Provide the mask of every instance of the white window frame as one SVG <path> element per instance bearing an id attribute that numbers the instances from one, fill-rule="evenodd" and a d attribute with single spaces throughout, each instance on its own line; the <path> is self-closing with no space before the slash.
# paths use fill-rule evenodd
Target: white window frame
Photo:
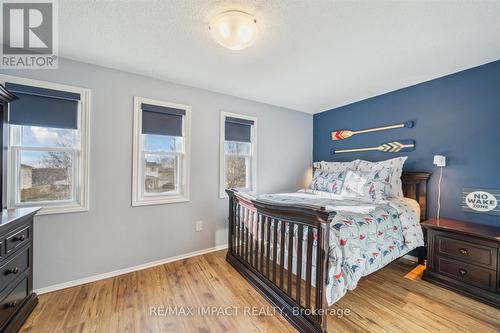
<path id="1" fill-rule="evenodd" d="M 132 185 L 132 206 L 139 206 L 165 204 L 185 202 L 190 202 L 190 140 L 191 118 L 191 106 L 169 102 L 134 96 L 133 160 Z M 179 193 L 153 195 L 149 194 L 145 195 L 143 179 L 144 171 L 144 155 L 148 153 L 143 151 L 142 128 L 142 113 L 141 104 L 143 103 L 185 110 L 183 122 L 183 137 L 184 143 L 183 145 L 184 151 L 180 153 L 162 153 L 154 152 L 155 155 L 181 155 L 182 161 L 180 171 Z"/>
<path id="2" fill-rule="evenodd" d="M 251 168 L 252 166 L 251 179 L 251 191 L 246 193 L 255 194 L 257 193 L 257 117 L 229 112 L 221 111 L 220 116 L 220 148 L 219 171 L 219 199 L 228 198 L 227 194 L 225 191 L 225 164 L 225 121 L 227 117 L 231 117 L 253 121 L 254 123 L 251 127 L 251 155 L 252 161 Z"/>
<path id="3" fill-rule="evenodd" d="M 29 148 L 29 150 L 50 151 L 70 151 L 74 153 L 73 178 L 78 180 L 78 184 L 73 184 L 73 196 L 78 201 L 40 202 L 33 202 L 24 204 L 16 202 L 17 193 L 15 193 L 17 188 L 15 185 L 18 180 L 16 177 L 20 173 L 16 165 L 14 155 L 20 150 L 12 145 L 9 139 L 8 158 L 7 193 L 7 202 L 9 208 L 29 207 L 42 207 L 38 214 L 41 215 L 78 212 L 89 211 L 89 166 L 90 160 L 89 156 L 90 148 L 90 112 L 91 90 L 86 88 L 72 86 L 43 81 L 35 80 L 0 74 L 0 81 L 3 85 L 7 82 L 69 92 L 80 94 L 78 127 L 79 133 L 79 149 L 53 148 Z M 9 137 L 13 136 L 12 129 L 9 125 Z"/>

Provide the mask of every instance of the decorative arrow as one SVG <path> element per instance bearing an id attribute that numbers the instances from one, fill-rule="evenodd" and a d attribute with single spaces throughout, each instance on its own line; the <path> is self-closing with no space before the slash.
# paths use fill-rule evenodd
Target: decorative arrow
<path id="1" fill-rule="evenodd" d="M 331 139 L 335 141 L 340 140 L 346 139 L 352 136 L 359 134 L 367 133 L 371 132 L 382 131 L 393 129 L 402 128 L 412 128 L 414 125 L 413 121 L 407 121 L 407 122 L 399 124 L 391 125 L 387 126 L 368 129 L 355 131 L 351 130 L 339 130 L 331 132 Z"/>
<path id="2" fill-rule="evenodd" d="M 385 143 L 381 145 L 373 147 L 362 148 L 350 149 L 339 150 L 331 149 L 331 154 L 347 153 L 352 152 L 374 151 L 389 152 L 393 153 L 398 152 L 402 152 L 413 151 L 415 148 L 415 144 L 414 140 L 402 140 L 400 141 L 396 141 Z"/>

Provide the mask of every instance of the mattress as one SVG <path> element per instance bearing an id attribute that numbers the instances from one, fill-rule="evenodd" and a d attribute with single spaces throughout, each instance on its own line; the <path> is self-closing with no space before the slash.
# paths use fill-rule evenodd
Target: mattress
<path id="1" fill-rule="evenodd" d="M 306 190 L 294 193 L 273 194 L 257 196 L 260 200 L 291 204 L 303 204 L 323 206 L 328 210 L 337 212 L 331 223 L 328 255 L 329 261 L 328 278 L 326 290 L 326 297 L 329 305 L 333 304 L 350 290 L 355 289 L 359 280 L 364 276 L 374 272 L 419 246 L 424 246 L 423 235 L 419 220 L 420 214 L 420 207 L 415 200 L 407 198 L 393 198 L 377 203 L 348 199 L 330 193 Z M 293 255 L 297 255 L 297 243 L 295 241 Z M 305 266 L 302 266 L 302 274 L 305 279 Z M 316 245 L 314 243 L 313 258 L 316 258 L 315 251 Z M 315 262 L 313 262 L 313 276 L 315 276 Z M 288 252 L 287 246 L 288 240 L 285 244 L 285 251 Z M 308 233 L 304 232 L 304 243 Z M 296 273 L 296 267 L 292 267 L 292 271 Z M 304 251 L 301 256 L 306 256 Z M 305 263 L 305 258 L 301 261 Z"/>

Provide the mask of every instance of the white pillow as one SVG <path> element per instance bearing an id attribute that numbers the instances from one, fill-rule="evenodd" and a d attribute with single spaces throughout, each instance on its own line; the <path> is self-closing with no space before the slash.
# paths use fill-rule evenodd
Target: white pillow
<path id="1" fill-rule="evenodd" d="M 388 169 L 384 169 L 377 171 L 366 172 L 358 171 L 347 171 L 341 192 L 341 196 L 348 198 L 358 198 L 376 202 L 387 199 L 386 191 L 389 186 L 392 172 Z"/>
<path id="2" fill-rule="evenodd" d="M 333 172 L 341 172 L 349 170 L 356 170 L 358 164 L 360 160 L 353 160 L 355 161 L 345 162 L 333 162 L 321 161 L 320 163 L 320 167 L 322 171 Z"/>
<path id="3" fill-rule="evenodd" d="M 383 169 L 388 169 L 392 170 L 391 181 L 388 188 L 388 192 L 386 193 L 388 197 L 403 197 L 402 185 L 401 178 L 403 166 L 408 157 L 404 156 L 377 162 L 373 162 L 362 160 L 359 161 L 357 165 L 357 170 L 364 172 L 375 171 L 379 171 Z"/>

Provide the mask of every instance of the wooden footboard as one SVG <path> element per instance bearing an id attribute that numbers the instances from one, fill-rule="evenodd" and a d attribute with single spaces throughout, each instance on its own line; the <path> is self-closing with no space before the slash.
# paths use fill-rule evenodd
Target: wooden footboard
<path id="1" fill-rule="evenodd" d="M 229 196 L 229 230 L 227 259 L 244 278 L 248 281 L 301 332 L 326 332 L 327 308 L 325 293 L 327 282 L 329 239 L 330 224 L 335 214 L 321 207 L 304 205 L 289 205 L 259 200 L 234 190 L 226 190 Z M 402 172 L 402 188 L 405 196 L 416 200 L 420 206 L 421 220 L 426 219 L 426 188 L 430 173 L 424 172 Z M 425 260 L 419 254 L 419 260 Z"/>
<path id="2" fill-rule="evenodd" d="M 302 205 L 289 206 L 261 201 L 234 190 L 226 190 L 229 196 L 229 232 L 227 260 L 249 282 L 301 332 L 326 332 L 327 308 L 325 293 L 327 281 L 329 238 L 329 224 L 336 213 L 326 212 L 324 208 Z"/>

